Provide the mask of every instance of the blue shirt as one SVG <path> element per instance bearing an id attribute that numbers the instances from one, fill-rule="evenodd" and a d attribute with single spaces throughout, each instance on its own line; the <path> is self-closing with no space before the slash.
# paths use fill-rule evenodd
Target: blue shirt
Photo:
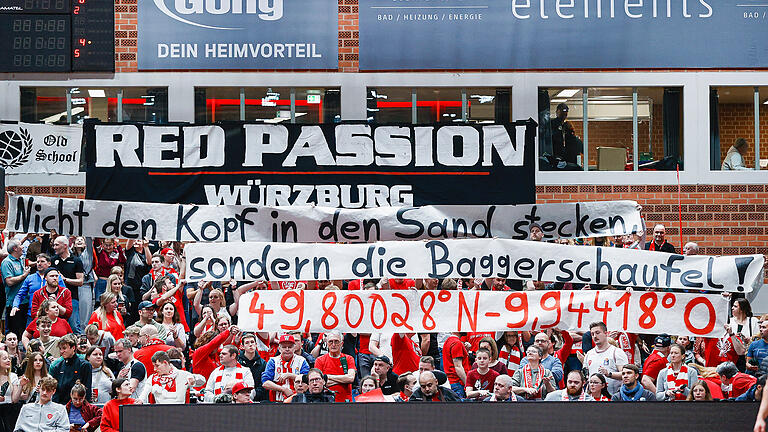
<path id="1" fill-rule="evenodd" d="M 4 259 L 0 265 L 0 271 L 4 283 L 6 278 L 19 276 L 24 273 L 24 265 L 21 258 L 16 258 L 10 255 Z M 6 307 L 11 307 L 14 299 L 23 282 L 23 281 L 13 285 L 6 285 Z"/>
<path id="2" fill-rule="evenodd" d="M 38 271 L 25 278 L 13 301 L 12 306 L 18 308 L 22 302 L 28 303 L 29 305 L 27 315 L 31 317 L 32 301 L 34 293 L 44 286 L 45 282 L 45 279 Z M 59 286 L 63 288 L 65 287 L 62 276 L 59 276 Z"/>
<path id="3" fill-rule="evenodd" d="M 82 416 L 81 410 L 73 405 L 70 406 L 69 417 L 70 424 L 83 426 L 86 422 Z"/>
<path id="4" fill-rule="evenodd" d="M 758 365 L 762 362 L 762 360 L 768 356 L 768 343 L 764 339 L 760 339 L 753 342 L 749 345 L 746 356 L 756 360 Z"/>

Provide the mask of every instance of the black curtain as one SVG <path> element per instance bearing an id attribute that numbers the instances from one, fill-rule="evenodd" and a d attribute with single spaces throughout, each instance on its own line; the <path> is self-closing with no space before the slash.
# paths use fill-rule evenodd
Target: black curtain
<path id="1" fill-rule="evenodd" d="M 716 88 L 710 89 L 709 102 L 710 137 L 710 170 L 720 170 L 721 168 L 720 156 L 721 152 L 719 118 L 719 96 Z"/>
<path id="2" fill-rule="evenodd" d="M 664 157 L 674 157 L 678 162 L 680 159 L 680 143 L 681 117 L 680 113 L 682 90 L 679 88 L 665 88 L 663 99 L 663 131 Z"/>
<path id="3" fill-rule="evenodd" d="M 510 107 L 511 103 L 510 90 L 508 89 L 496 89 L 495 110 L 495 114 L 494 119 L 496 123 L 506 124 L 510 122 Z"/>
<path id="4" fill-rule="evenodd" d="M 204 124 L 208 123 L 207 114 L 206 93 L 206 89 L 203 87 L 196 87 L 194 90 L 195 118 L 195 124 Z"/>
<path id="5" fill-rule="evenodd" d="M 340 114 L 340 89 L 329 89 L 325 91 L 324 100 L 324 113 L 322 121 L 325 123 L 339 123 L 341 119 Z"/>
<path id="6" fill-rule="evenodd" d="M 552 134 L 550 122 L 550 97 L 547 89 L 539 89 L 538 93 L 539 129 L 539 155 L 553 155 L 552 138 Z"/>

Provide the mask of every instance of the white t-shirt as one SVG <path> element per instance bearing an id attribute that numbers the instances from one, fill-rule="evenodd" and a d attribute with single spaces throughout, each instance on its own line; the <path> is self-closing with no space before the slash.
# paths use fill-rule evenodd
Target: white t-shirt
<path id="1" fill-rule="evenodd" d="M 378 342 L 378 347 L 382 354 L 388 357 L 393 362 L 391 343 L 392 333 L 372 333 L 370 339 L 370 340 Z"/>
<path id="2" fill-rule="evenodd" d="M 621 349 L 609 344 L 605 351 L 599 352 L 596 346 L 586 353 L 583 365 L 589 369 L 590 376 L 595 373 L 599 373 L 600 366 L 603 366 L 611 372 L 619 372 L 622 366 L 628 363 L 628 358 L 625 352 Z M 616 393 L 621 385 L 621 380 L 617 380 L 606 376 L 607 385 L 608 391 L 612 394 Z"/>

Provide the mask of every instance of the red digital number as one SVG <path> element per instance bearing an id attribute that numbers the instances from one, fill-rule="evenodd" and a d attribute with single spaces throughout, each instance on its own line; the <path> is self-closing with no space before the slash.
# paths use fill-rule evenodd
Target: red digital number
<path id="1" fill-rule="evenodd" d="M 75 49 L 74 52 L 74 56 L 75 58 L 79 58 L 80 56 L 80 49 Z"/>
<path id="2" fill-rule="evenodd" d="M 80 6 L 75 6 L 73 9 L 73 14 L 79 14 L 80 8 Z"/>
<path id="3" fill-rule="evenodd" d="M 82 38 L 77 41 L 83 46 L 87 45 L 86 44 L 86 39 L 84 38 Z"/>

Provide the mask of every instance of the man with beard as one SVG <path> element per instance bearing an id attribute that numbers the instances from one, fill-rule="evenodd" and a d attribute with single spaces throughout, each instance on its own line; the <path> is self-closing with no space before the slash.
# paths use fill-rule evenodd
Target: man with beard
<path id="1" fill-rule="evenodd" d="M 612 396 L 612 401 L 639 402 L 652 401 L 656 401 L 655 393 L 649 391 L 639 384 L 638 380 L 639 374 L 639 368 L 633 364 L 623 364 L 621 372 L 622 384 L 618 391 Z"/>
<path id="2" fill-rule="evenodd" d="M 593 397 L 584 391 L 585 379 L 580 370 L 573 370 L 568 373 L 566 381 L 566 389 L 554 391 L 548 394 L 545 399 L 547 401 L 594 401 Z"/>

